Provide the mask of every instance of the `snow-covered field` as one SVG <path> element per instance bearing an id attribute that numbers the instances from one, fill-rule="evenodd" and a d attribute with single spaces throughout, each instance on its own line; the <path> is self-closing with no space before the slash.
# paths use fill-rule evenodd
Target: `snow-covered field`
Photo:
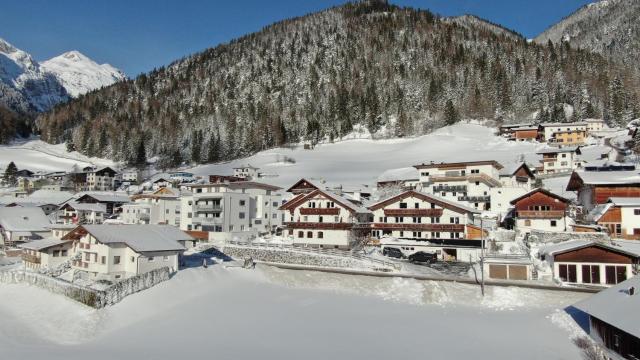
<path id="1" fill-rule="evenodd" d="M 460 124 L 438 129 L 431 134 L 414 138 L 381 140 L 357 139 L 319 145 L 312 150 L 304 150 L 301 146 L 294 149 L 278 148 L 261 152 L 253 156 L 224 164 L 204 165 L 191 169 L 195 173 L 201 175 L 232 173 L 232 167 L 247 163 L 260 168 L 260 172 L 280 175 L 276 177 L 265 177 L 262 181 L 283 187 L 291 185 L 302 177 L 315 178 L 322 178 L 330 182 L 354 186 L 373 185 L 379 175 L 386 170 L 407 167 L 430 161 L 439 162 L 481 160 L 496 160 L 506 165 L 518 161 L 522 154 L 528 162 L 537 163 L 539 156 L 534 153 L 545 145 L 534 143 L 515 143 L 494 135 L 495 129 L 475 124 Z M 283 162 L 285 156 L 296 160 L 295 164 Z"/>
<path id="2" fill-rule="evenodd" d="M 0 302 L 0 349 L 5 359 L 185 359 L 189 358 L 248 359 L 376 359 L 420 358 L 445 359 L 578 359 L 581 355 L 570 339 L 582 331 L 561 309 L 585 297 L 581 294 L 538 291 L 515 288 L 489 288 L 487 297 L 482 299 L 476 286 L 448 283 L 425 282 L 406 279 L 366 277 L 284 270 L 265 267 L 249 270 L 216 265 L 206 269 L 198 268 L 182 271 L 170 280 L 144 292 L 129 297 L 117 305 L 101 310 L 94 310 L 36 288 L 20 285 L 0 285 L 0 298 L 12 300 Z"/>
<path id="3" fill-rule="evenodd" d="M 67 152 L 64 144 L 52 145 L 36 139 L 23 140 L 16 141 L 8 145 L 0 145 L 0 169 L 4 169 L 13 160 L 19 169 L 28 169 L 32 171 L 66 171 L 71 170 L 75 164 L 80 168 L 90 165 L 108 166 L 112 166 L 113 162 L 104 159 L 94 158 L 89 158 L 77 152 Z"/>

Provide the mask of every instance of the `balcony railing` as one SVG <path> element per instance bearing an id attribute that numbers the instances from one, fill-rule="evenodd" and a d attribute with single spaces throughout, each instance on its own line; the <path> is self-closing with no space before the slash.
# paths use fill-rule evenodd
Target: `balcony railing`
<path id="1" fill-rule="evenodd" d="M 517 211 L 517 217 L 522 218 L 533 218 L 544 219 L 557 218 L 561 218 L 565 216 L 565 211 L 561 210 L 534 211 L 530 210 L 524 210 L 522 211 Z"/>
<path id="2" fill-rule="evenodd" d="M 321 223 L 317 222 L 285 222 L 284 225 L 286 228 L 301 229 L 311 229 L 334 230 L 349 230 L 355 227 L 369 226 L 368 222 L 365 224 L 343 223 L 335 223 L 325 222 Z"/>
<path id="3" fill-rule="evenodd" d="M 21 257 L 23 261 L 35 264 L 40 264 L 41 261 L 40 258 L 35 255 L 23 253 Z"/>
<path id="4" fill-rule="evenodd" d="M 196 211 L 205 212 L 220 212 L 223 210 L 222 209 L 221 205 L 217 204 L 196 204 L 195 209 L 196 207 Z"/>
<path id="5" fill-rule="evenodd" d="M 408 223 L 375 223 L 371 225 L 373 229 L 403 230 L 412 231 L 439 231 L 460 232 L 464 232 L 465 228 L 465 224 L 430 224 Z"/>
<path id="6" fill-rule="evenodd" d="M 458 196 L 458 201 L 477 202 L 489 202 L 490 200 L 490 196 L 460 196 L 459 198 Z"/>
<path id="7" fill-rule="evenodd" d="M 482 182 L 495 187 L 502 185 L 499 181 L 492 177 L 483 173 L 476 173 L 474 174 L 470 174 L 460 175 L 462 174 L 454 175 L 455 174 L 440 176 L 429 176 L 429 182 L 432 183 L 444 182 L 453 181 L 457 181 Z"/>
<path id="8" fill-rule="evenodd" d="M 223 218 L 219 217 L 220 218 L 208 217 L 194 217 L 193 220 L 194 223 L 207 224 L 214 224 L 219 225 L 223 223 Z"/>
<path id="9" fill-rule="evenodd" d="M 434 192 L 467 192 L 467 186 L 465 185 L 455 185 L 447 186 L 439 185 L 441 186 L 436 186 L 433 188 Z"/>
<path id="10" fill-rule="evenodd" d="M 339 215 L 341 209 L 337 208 L 300 208 L 300 214 L 303 215 Z"/>
<path id="11" fill-rule="evenodd" d="M 419 217 L 441 217 L 443 213 L 443 209 L 412 209 L 384 209 L 384 216 L 409 216 L 414 217 L 412 216 Z"/>

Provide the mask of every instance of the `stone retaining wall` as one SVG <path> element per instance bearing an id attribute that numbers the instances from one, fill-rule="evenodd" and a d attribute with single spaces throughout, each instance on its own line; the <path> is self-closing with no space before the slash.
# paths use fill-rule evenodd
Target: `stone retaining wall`
<path id="1" fill-rule="evenodd" d="M 551 232 L 535 230 L 532 230 L 529 236 L 529 242 L 534 243 L 555 243 L 567 241 L 572 240 L 577 240 L 604 241 L 609 241 L 610 237 L 605 233 L 600 233 L 592 232 L 594 233 L 584 232 Z"/>

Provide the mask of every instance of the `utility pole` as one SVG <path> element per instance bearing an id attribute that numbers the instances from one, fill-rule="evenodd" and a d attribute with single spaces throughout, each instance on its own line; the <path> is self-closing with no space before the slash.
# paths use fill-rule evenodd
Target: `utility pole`
<path id="1" fill-rule="evenodd" d="M 480 261 L 481 267 L 481 289 L 482 295 L 484 298 L 485 293 L 484 284 L 484 249 L 485 245 L 484 236 L 483 219 L 481 216 L 480 220 L 481 226 L 481 257 Z"/>

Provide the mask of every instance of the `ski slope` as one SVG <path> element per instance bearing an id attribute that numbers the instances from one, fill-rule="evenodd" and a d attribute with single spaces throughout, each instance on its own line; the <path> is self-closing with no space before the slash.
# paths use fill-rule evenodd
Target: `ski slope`
<path id="1" fill-rule="evenodd" d="M 104 166 L 113 166 L 113 162 L 109 160 L 94 158 L 89 158 L 77 152 L 67 152 L 64 144 L 53 145 L 34 138 L 35 139 L 22 140 L 16 141 L 8 145 L 0 145 L 0 169 L 5 169 L 8 164 L 13 161 L 19 169 L 27 169 L 35 172 L 40 171 L 50 172 L 55 171 L 66 171 L 71 170 L 75 164 L 81 168 L 89 165 Z"/>
<path id="2" fill-rule="evenodd" d="M 0 298 L 13 300 L 0 302 L 0 347 L 3 357 L 9 359 L 157 359 L 413 359 L 469 359 L 470 354 L 479 359 L 580 359 L 579 349 L 572 344 L 571 338 L 584 333 L 562 309 L 588 295 L 539 291 L 517 288 L 488 288 L 487 296 L 483 299 L 477 286 L 401 279 L 356 276 L 276 269 L 265 267 L 249 270 L 214 265 L 207 269 L 195 268 L 182 271 L 170 280 L 143 292 L 131 296 L 115 306 L 100 310 L 93 310 L 38 288 L 19 285 L 0 285 Z"/>

